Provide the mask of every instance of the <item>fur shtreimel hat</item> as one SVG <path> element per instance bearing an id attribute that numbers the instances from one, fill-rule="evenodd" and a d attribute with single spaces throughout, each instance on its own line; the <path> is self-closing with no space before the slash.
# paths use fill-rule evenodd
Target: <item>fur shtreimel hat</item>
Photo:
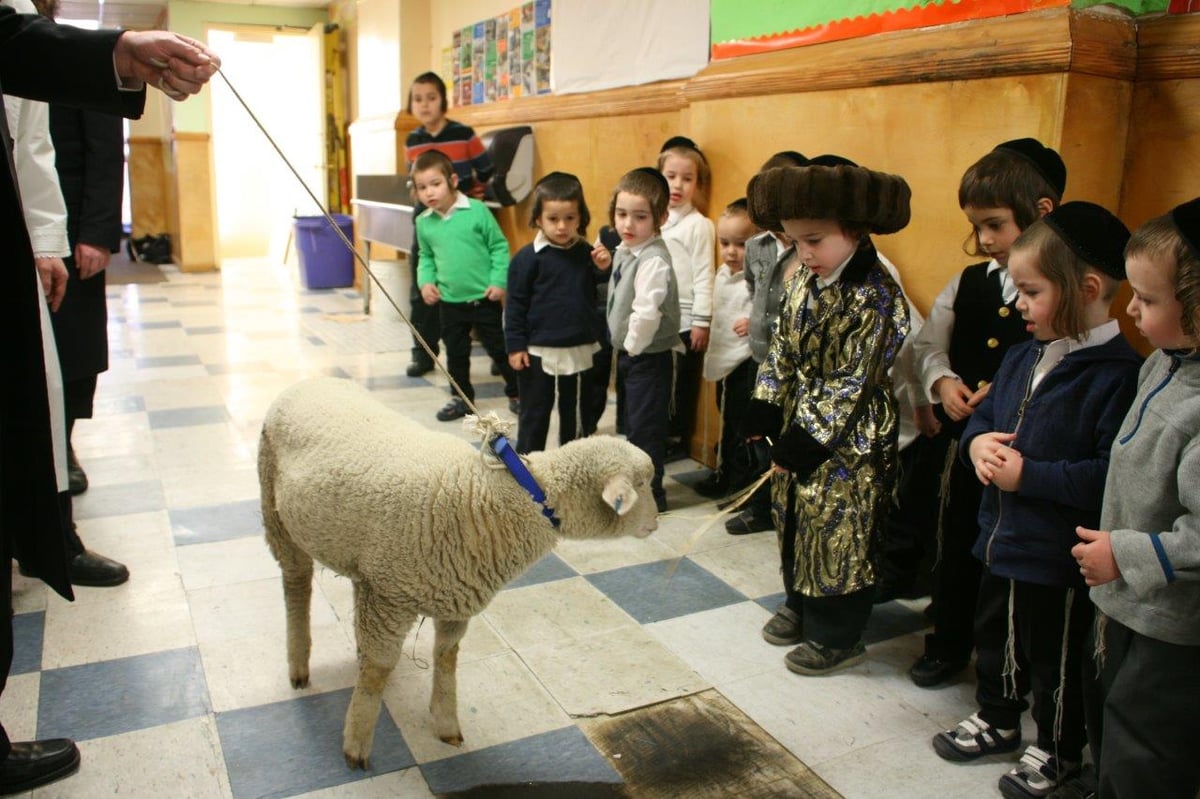
<path id="1" fill-rule="evenodd" d="M 753 177 L 746 188 L 750 217 L 756 226 L 778 232 L 782 231 L 781 221 L 787 219 L 834 219 L 846 226 L 862 226 L 877 234 L 893 233 L 904 228 L 909 222 L 911 191 L 904 179 L 899 176 L 877 172 L 858 166 L 839 165 L 833 166 L 781 167 L 768 170 Z"/>
<path id="2" fill-rule="evenodd" d="M 1130 231 L 1116 216 L 1099 205 L 1084 201 L 1072 201 L 1064 204 L 1042 218 L 1063 240 L 1079 258 L 1117 280 L 1126 280 L 1124 253 L 1125 248 L 1130 238 Z"/>
<path id="3" fill-rule="evenodd" d="M 1181 236 L 1197 258 L 1200 258 L 1200 196 L 1190 201 L 1177 206 L 1170 212 L 1172 220 L 1179 231 Z"/>
<path id="4" fill-rule="evenodd" d="M 1067 171 L 1064 162 L 1057 152 L 1033 138 L 1022 138 L 1004 142 L 996 146 L 993 150 L 1002 150 L 1013 153 L 1026 161 L 1055 189 L 1061 197 L 1065 190 Z"/>

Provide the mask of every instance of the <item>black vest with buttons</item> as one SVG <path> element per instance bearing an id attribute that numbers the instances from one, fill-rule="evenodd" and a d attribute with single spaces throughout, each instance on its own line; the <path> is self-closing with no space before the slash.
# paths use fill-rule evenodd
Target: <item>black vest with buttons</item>
<path id="1" fill-rule="evenodd" d="M 955 321 L 948 352 L 952 369 L 973 392 L 992 380 L 1008 348 L 1029 338 L 1014 298 L 1012 303 L 1004 303 L 998 273 L 989 276 L 987 272 L 988 262 L 968 266 L 962 273 L 954 302 Z"/>

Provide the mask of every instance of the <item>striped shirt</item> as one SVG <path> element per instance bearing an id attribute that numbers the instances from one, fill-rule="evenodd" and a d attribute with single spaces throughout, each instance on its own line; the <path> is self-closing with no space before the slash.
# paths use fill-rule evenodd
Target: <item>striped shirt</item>
<path id="1" fill-rule="evenodd" d="M 459 181 L 459 191 L 468 192 L 474 182 L 485 183 L 491 178 L 494 168 L 489 155 L 479 138 L 471 127 L 452 120 L 446 120 L 444 127 L 435 135 L 431 135 L 423 125 L 407 135 L 405 150 L 405 159 L 410 173 L 413 164 L 421 154 L 429 150 L 439 150 L 451 160 Z"/>

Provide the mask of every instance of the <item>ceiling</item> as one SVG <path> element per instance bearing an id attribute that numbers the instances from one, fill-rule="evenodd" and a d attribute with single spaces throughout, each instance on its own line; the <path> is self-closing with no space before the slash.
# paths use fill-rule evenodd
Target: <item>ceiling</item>
<path id="1" fill-rule="evenodd" d="M 57 19 L 64 22 L 86 21 L 96 23 L 103 28 L 148 29 L 168 27 L 167 6 L 163 0 L 122 0 L 103 2 L 96 0 L 61 0 L 61 9 Z M 325 7 L 329 0 L 208 0 L 214 2 L 242 5 L 257 5 L 303 7 Z"/>

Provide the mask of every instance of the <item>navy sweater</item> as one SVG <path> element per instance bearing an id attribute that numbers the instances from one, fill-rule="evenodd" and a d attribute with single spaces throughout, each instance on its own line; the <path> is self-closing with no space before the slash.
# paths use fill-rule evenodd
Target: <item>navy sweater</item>
<path id="1" fill-rule="evenodd" d="M 1024 457 L 1020 488 L 1015 492 L 1002 492 L 994 484 L 985 488 L 979 512 L 980 533 L 973 551 L 994 576 L 1036 584 L 1079 588 L 1085 584 L 1069 551 L 1078 540 L 1074 528 L 1079 525 L 1095 529 L 1098 524 L 1110 450 L 1121 423 L 1135 395 L 1141 359 L 1120 334 L 1104 344 L 1072 352 L 1048 372 L 1024 404 L 1034 368 L 1046 345 L 1036 341 L 1024 342 L 1008 350 L 988 394 L 969 418 L 958 456 L 973 469 L 969 452 L 972 439 L 985 432 L 1018 432 L 1010 445 Z"/>
<path id="2" fill-rule="evenodd" d="M 568 347 L 598 342 L 601 322 L 596 311 L 596 291 L 597 271 L 591 259 L 591 246 L 582 240 L 565 249 L 549 245 L 536 252 L 532 244 L 521 247 L 509 265 L 505 319 L 506 348 L 509 353 L 527 351 L 531 345 L 549 347 Z"/>

